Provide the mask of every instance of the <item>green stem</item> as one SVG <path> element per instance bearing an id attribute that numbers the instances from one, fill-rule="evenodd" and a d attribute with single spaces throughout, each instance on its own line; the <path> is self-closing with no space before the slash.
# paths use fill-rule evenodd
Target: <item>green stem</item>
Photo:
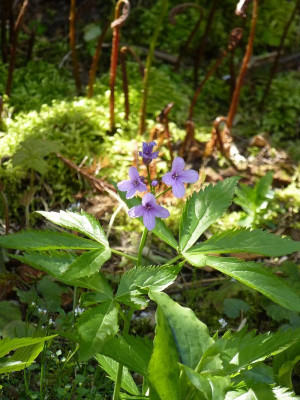
<path id="1" fill-rule="evenodd" d="M 146 241 L 148 232 L 147 228 L 144 228 L 144 230 L 141 239 L 139 247 L 138 254 L 137 265 L 140 266 L 142 261 L 142 254 Z"/>
<path id="2" fill-rule="evenodd" d="M 167 264 L 172 264 L 178 260 L 182 258 L 182 255 L 180 254 L 178 255 L 170 260 L 169 260 Z"/>
<path id="3" fill-rule="evenodd" d="M 160 197 L 172 189 L 171 187 L 168 188 L 163 191 L 164 192 L 159 193 L 156 197 L 156 199 Z"/>
<path id="4" fill-rule="evenodd" d="M 151 179 L 150 168 L 148 164 L 147 166 L 147 172 L 148 178 L 148 182 L 150 189 L 151 193 L 154 193 L 154 187 L 151 186 Z"/>
<path id="5" fill-rule="evenodd" d="M 130 260 L 135 262 L 137 261 L 137 257 L 129 255 L 118 250 L 111 248 L 111 252 L 118 255 L 126 258 Z"/>
<path id="6" fill-rule="evenodd" d="M 118 367 L 116 380 L 114 389 L 113 398 L 112 400 L 118 400 L 121 387 L 122 378 L 123 370 L 123 364 L 119 363 Z M 123 332 L 123 336 L 125 336 L 128 334 L 129 330 L 130 322 L 134 311 L 131 307 L 124 323 Z"/>

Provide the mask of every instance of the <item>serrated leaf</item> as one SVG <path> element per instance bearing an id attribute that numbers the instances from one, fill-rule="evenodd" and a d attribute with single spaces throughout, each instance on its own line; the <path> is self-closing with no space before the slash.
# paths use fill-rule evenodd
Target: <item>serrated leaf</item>
<path id="1" fill-rule="evenodd" d="M 100 352 L 106 341 L 110 336 L 117 334 L 118 330 L 118 313 L 113 301 L 106 301 L 96 307 L 84 312 L 79 318 L 76 324 L 80 339 L 80 343 L 79 356 L 81 361 L 85 361 Z"/>
<path id="2" fill-rule="evenodd" d="M 69 266 L 67 270 L 64 274 L 63 278 L 67 280 L 72 279 L 77 279 L 90 276 L 98 272 L 101 267 L 111 256 L 111 252 L 109 248 L 104 248 L 97 250 L 92 250 L 84 253 L 80 256 L 71 264 Z"/>
<path id="3" fill-rule="evenodd" d="M 83 211 L 80 213 L 67 211 L 53 212 L 48 212 L 41 211 L 37 212 L 53 223 L 62 227 L 81 233 L 85 235 L 106 247 L 110 247 L 104 231 L 97 219 L 93 216 Z"/>
<path id="4" fill-rule="evenodd" d="M 76 279 L 71 278 L 69 279 L 65 278 L 66 272 L 70 266 L 77 258 L 74 254 L 53 252 L 49 254 L 41 253 L 26 253 L 22 256 L 11 255 L 11 257 L 44 272 L 69 285 L 79 287 L 86 288 L 97 292 L 103 294 L 104 297 L 108 299 L 112 299 L 113 293 L 111 288 L 101 273 L 97 273 L 88 277 L 84 277 Z"/>
<path id="5" fill-rule="evenodd" d="M 70 234 L 50 231 L 23 231 L 13 234 L 0 236 L 0 247 L 11 249 L 26 250 L 24 251 L 32 250 L 45 251 L 49 250 L 66 249 L 64 250 L 73 249 L 77 250 L 94 249 L 98 249 L 102 247 L 93 241 Z"/>
<path id="6" fill-rule="evenodd" d="M 300 336 L 299 341 L 284 351 L 274 356 L 273 360 L 273 364 L 272 364 L 276 379 L 276 383 L 284 387 L 291 389 L 293 389 L 292 376 L 293 369 L 300 360 Z"/>
<path id="7" fill-rule="evenodd" d="M 157 303 L 164 315 L 171 329 L 180 357 L 180 362 L 194 369 L 198 364 L 203 354 L 209 346 L 210 347 L 215 341 L 210 337 L 207 326 L 199 320 L 191 309 L 180 306 L 179 304 L 175 302 L 165 293 L 151 292 L 150 297 Z"/>
<path id="8" fill-rule="evenodd" d="M 194 256 L 185 258 L 195 266 L 202 266 L 207 265 L 233 278 L 258 291 L 276 303 L 290 310 L 296 311 L 300 311 L 300 296 L 282 279 L 275 275 L 265 267 L 258 263 L 252 262 L 247 262 L 231 257 L 222 257 L 206 256 L 202 255 L 198 256 Z"/>
<path id="9" fill-rule="evenodd" d="M 179 357 L 176 347 L 176 343 L 167 319 L 162 309 L 158 307 L 156 315 L 157 323 L 156 327 L 153 352 L 149 364 L 149 373 L 148 375 L 150 384 L 154 387 L 160 399 L 169 400 L 180 400 L 180 388 L 179 384 L 180 370 L 178 365 Z"/>
<path id="10" fill-rule="evenodd" d="M 181 250 L 186 251 L 195 243 L 204 231 L 224 213 L 231 203 L 239 177 L 232 177 L 218 183 L 214 186 L 210 184 L 205 189 L 198 192 L 194 192 L 192 196 L 187 201 L 181 219 L 179 233 L 180 240 L 179 241 Z"/>
<path id="11" fill-rule="evenodd" d="M 227 391 L 230 386 L 230 380 L 228 377 L 218 376 L 213 376 L 206 374 L 198 374 L 193 370 L 186 366 L 182 366 L 188 378 L 192 385 L 204 395 L 204 400 L 223 400 Z"/>
<path id="12" fill-rule="evenodd" d="M 118 368 L 119 363 L 108 357 L 103 355 L 97 354 L 95 358 L 101 366 L 107 373 L 108 374 L 110 379 L 115 382 L 117 378 L 117 374 Z M 130 373 L 126 367 L 123 367 L 122 377 L 121 382 L 121 387 L 129 393 L 135 395 L 139 395 L 140 393 Z"/>
<path id="13" fill-rule="evenodd" d="M 144 338 L 132 336 L 126 336 L 126 338 L 122 337 L 113 337 L 108 340 L 105 345 L 101 351 L 103 355 L 107 356 L 124 365 L 130 370 L 137 372 L 141 375 L 146 377 L 148 373 L 148 366 L 151 356 L 153 348 L 152 343 Z"/>
<path id="14" fill-rule="evenodd" d="M 179 248 L 178 247 L 178 244 L 174 236 L 169 228 L 168 228 L 163 220 L 159 218 L 156 218 L 156 225 L 152 232 L 162 240 L 166 242 L 168 244 L 175 249 Z M 135 197 L 130 199 L 126 199 L 126 195 L 125 192 L 122 192 L 117 189 L 117 186 L 115 182 L 112 182 L 118 193 L 123 202 L 126 204 L 129 209 L 133 207 L 141 204 L 141 199 Z M 142 222 L 142 218 L 135 218 L 138 220 Z"/>
<path id="15" fill-rule="evenodd" d="M 223 232 L 214 235 L 206 241 L 191 248 L 187 251 L 188 254 L 197 255 L 195 254 L 218 253 L 239 253 L 243 252 L 250 253 L 259 254 L 272 257 L 280 256 L 292 253 L 300 250 L 300 242 L 296 242 L 287 238 L 283 238 L 277 235 L 272 234 L 258 229 L 252 230 L 244 228 L 246 229 L 233 229 Z"/>
<path id="16" fill-rule="evenodd" d="M 291 392 L 288 388 L 276 387 L 272 389 L 276 400 L 300 400 L 300 397 L 295 395 L 295 393 Z"/>
<path id="17" fill-rule="evenodd" d="M 136 295 L 140 293 L 139 290 L 142 289 L 144 290 L 161 291 L 163 290 L 172 284 L 176 278 L 181 268 L 181 265 L 166 265 L 162 266 L 158 266 L 136 267 L 129 270 L 122 275 L 116 296 L 116 300 L 121 299 L 131 294 Z"/>
<path id="18" fill-rule="evenodd" d="M 249 365 L 262 361 L 283 351 L 299 341 L 300 329 L 294 330 L 293 329 L 283 332 L 278 331 L 274 334 L 266 333 L 255 336 L 253 331 L 245 334 L 243 331 L 235 334 L 228 334 L 215 343 L 215 347 L 220 350 L 220 357 L 222 361 L 224 369 L 228 374 L 235 374 L 244 369 L 249 367 Z"/>

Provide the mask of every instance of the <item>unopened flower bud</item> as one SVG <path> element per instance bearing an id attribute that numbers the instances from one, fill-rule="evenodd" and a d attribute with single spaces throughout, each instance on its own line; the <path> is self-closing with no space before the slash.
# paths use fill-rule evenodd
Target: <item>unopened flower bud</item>
<path id="1" fill-rule="evenodd" d="M 154 180 L 151 182 L 151 186 L 156 187 L 158 184 L 158 180 Z"/>

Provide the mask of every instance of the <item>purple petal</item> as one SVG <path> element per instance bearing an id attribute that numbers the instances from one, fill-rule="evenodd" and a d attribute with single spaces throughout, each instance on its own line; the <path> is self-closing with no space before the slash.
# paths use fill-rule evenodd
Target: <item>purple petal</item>
<path id="1" fill-rule="evenodd" d="M 155 206 L 156 204 L 155 196 L 154 195 L 150 193 L 146 193 L 143 198 L 142 201 L 143 206 L 147 205 L 145 204 L 150 204 L 151 206 Z"/>
<path id="2" fill-rule="evenodd" d="M 134 197 L 135 194 L 137 190 L 137 187 L 132 184 L 132 187 L 127 191 L 126 195 L 126 199 L 130 199 L 130 198 Z"/>
<path id="3" fill-rule="evenodd" d="M 166 185 L 171 186 L 175 184 L 176 182 L 176 181 L 172 176 L 172 172 L 167 172 L 169 173 L 164 174 L 162 178 L 162 180 Z"/>
<path id="4" fill-rule="evenodd" d="M 151 158 L 154 159 L 158 157 L 159 152 L 157 150 L 155 153 L 154 151 L 151 155 Z"/>
<path id="5" fill-rule="evenodd" d="M 151 146 L 152 150 L 156 145 L 156 142 L 154 141 L 151 142 L 150 143 L 149 141 L 148 146 Z"/>
<path id="6" fill-rule="evenodd" d="M 184 196 L 185 192 L 185 188 L 183 183 L 178 180 L 172 185 L 172 189 L 173 195 L 177 198 L 182 198 Z"/>
<path id="7" fill-rule="evenodd" d="M 145 211 L 143 215 L 143 222 L 145 226 L 149 231 L 154 229 L 156 221 L 155 222 L 155 217 L 151 211 Z"/>
<path id="8" fill-rule="evenodd" d="M 145 210 L 143 206 L 141 205 L 140 205 L 132 207 L 128 212 L 128 215 L 133 218 L 140 217 L 142 217 L 144 214 Z"/>
<path id="9" fill-rule="evenodd" d="M 120 182 L 117 185 L 118 189 L 121 191 L 129 191 L 133 186 L 134 188 L 132 181 L 130 180 L 124 180 Z"/>
<path id="10" fill-rule="evenodd" d="M 142 144 L 142 148 L 143 152 L 146 152 L 148 148 L 148 143 L 147 142 L 143 142 Z"/>
<path id="11" fill-rule="evenodd" d="M 139 174 L 137 168 L 136 168 L 132 166 L 132 167 L 129 168 L 129 176 L 131 180 L 139 180 Z"/>
<path id="12" fill-rule="evenodd" d="M 165 208 L 159 205 L 156 205 L 154 209 L 155 213 L 156 218 L 157 217 L 164 218 L 168 218 L 170 215 L 169 211 Z"/>
<path id="13" fill-rule="evenodd" d="M 172 165 L 172 172 L 180 173 L 180 172 L 184 170 L 185 164 L 184 160 L 180 157 L 176 157 L 173 162 Z"/>
<path id="14" fill-rule="evenodd" d="M 137 187 L 136 186 L 137 191 L 142 192 L 147 191 L 147 187 L 144 183 L 140 182 Z"/>
<path id="15" fill-rule="evenodd" d="M 178 177 L 181 182 L 188 183 L 196 183 L 199 178 L 199 177 L 198 173 L 194 170 L 188 170 L 180 172 L 180 173 Z"/>

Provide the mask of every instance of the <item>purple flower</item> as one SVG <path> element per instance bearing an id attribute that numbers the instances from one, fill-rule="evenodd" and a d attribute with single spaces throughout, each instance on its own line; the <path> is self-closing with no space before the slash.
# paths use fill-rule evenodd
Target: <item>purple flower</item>
<path id="1" fill-rule="evenodd" d="M 126 197 L 128 199 L 132 198 L 138 190 L 138 192 L 143 192 L 147 190 L 147 186 L 143 183 L 144 178 L 139 176 L 138 170 L 134 167 L 130 167 L 129 170 L 129 174 L 130 180 L 124 180 L 120 182 L 119 182 L 117 186 L 120 191 L 125 191 L 127 192 Z"/>
<path id="2" fill-rule="evenodd" d="M 152 161 L 154 159 L 158 157 L 158 151 L 154 152 L 153 153 L 153 149 L 156 145 L 156 143 L 157 142 L 153 141 L 149 143 L 143 142 L 143 149 L 142 153 L 140 150 L 139 155 L 143 158 L 143 162 L 145 165 L 149 165 Z"/>
<path id="3" fill-rule="evenodd" d="M 171 172 L 166 173 L 162 178 L 162 181 L 167 185 L 172 187 L 172 191 L 175 197 L 180 198 L 184 196 L 185 190 L 184 183 L 195 183 L 198 179 L 198 173 L 194 170 L 184 170 L 185 164 L 184 160 L 180 156 L 174 159 Z"/>
<path id="4" fill-rule="evenodd" d="M 154 187 L 158 186 L 158 180 L 154 180 L 151 182 L 151 186 Z"/>
<path id="5" fill-rule="evenodd" d="M 131 208 L 128 212 L 129 216 L 134 218 L 139 217 L 143 217 L 143 222 L 145 226 L 148 230 L 154 230 L 156 222 L 155 219 L 156 217 L 163 218 L 167 218 L 170 214 L 168 210 L 161 206 L 156 203 L 156 200 L 154 195 L 150 193 L 146 193 L 142 200 L 142 204 Z"/>

